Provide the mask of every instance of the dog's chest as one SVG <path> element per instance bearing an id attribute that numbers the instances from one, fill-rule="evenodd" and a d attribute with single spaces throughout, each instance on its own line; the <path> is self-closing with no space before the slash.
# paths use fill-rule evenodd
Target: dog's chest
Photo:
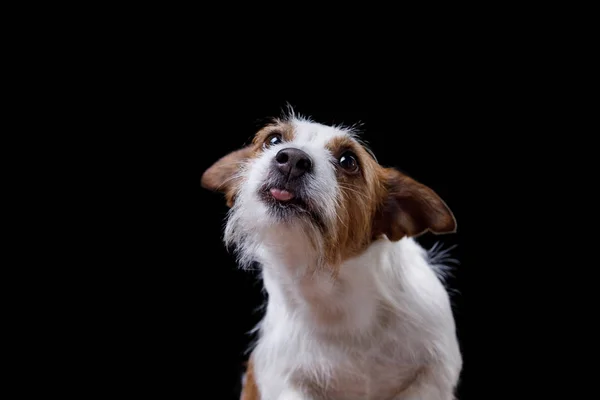
<path id="1" fill-rule="evenodd" d="M 274 392 L 278 391 L 276 382 L 286 381 L 292 382 L 294 386 L 308 391 L 313 399 L 344 400 L 387 400 L 399 393 L 413 380 L 421 366 L 413 361 L 408 361 L 408 356 L 402 353 L 396 343 L 391 340 L 384 340 L 378 343 L 371 343 L 369 348 L 341 343 L 325 345 L 321 344 L 303 348 L 293 355 L 289 353 L 276 358 L 272 352 L 269 358 L 261 360 L 261 351 L 256 352 L 258 365 L 263 367 L 257 372 L 264 388 L 268 391 L 272 388 Z"/>
<path id="2" fill-rule="evenodd" d="M 356 364 L 335 370 L 327 381 L 327 385 L 321 386 L 319 380 L 314 379 L 310 374 L 298 374 L 298 377 L 315 397 L 320 399 L 343 400 L 388 400 L 392 399 L 411 383 L 419 369 L 409 365 L 401 365 L 390 362 L 378 362 L 374 359 L 369 361 Z"/>

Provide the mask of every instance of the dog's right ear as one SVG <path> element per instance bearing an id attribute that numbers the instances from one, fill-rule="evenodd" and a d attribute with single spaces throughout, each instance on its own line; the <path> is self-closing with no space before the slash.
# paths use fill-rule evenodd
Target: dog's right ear
<path id="1" fill-rule="evenodd" d="M 235 193 L 239 179 L 237 175 L 241 166 L 251 155 L 254 150 L 249 146 L 236 151 L 232 152 L 218 160 L 204 172 L 201 178 L 201 186 L 206 189 L 225 194 L 228 208 L 232 206 L 234 201 Z"/>

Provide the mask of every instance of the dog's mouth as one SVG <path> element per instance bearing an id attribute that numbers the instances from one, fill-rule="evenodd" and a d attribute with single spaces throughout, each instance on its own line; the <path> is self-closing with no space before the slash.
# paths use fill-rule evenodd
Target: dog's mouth
<path id="1" fill-rule="evenodd" d="M 295 191 L 290 189 L 275 187 L 264 187 L 261 193 L 262 200 L 271 205 L 279 208 L 300 211 L 309 211 L 308 203 L 304 200 L 302 195 Z"/>
<path id="2" fill-rule="evenodd" d="M 259 193 L 260 199 L 268 206 L 272 216 L 283 221 L 289 221 L 296 218 L 307 219 L 311 221 L 321 229 L 325 229 L 325 224 L 315 204 L 305 194 L 302 187 L 294 188 L 286 184 L 278 185 L 268 184 L 261 187 Z"/>
<path id="3" fill-rule="evenodd" d="M 286 202 L 291 200 L 295 197 L 294 193 L 285 189 L 271 188 L 269 191 L 275 200 L 282 202 Z"/>

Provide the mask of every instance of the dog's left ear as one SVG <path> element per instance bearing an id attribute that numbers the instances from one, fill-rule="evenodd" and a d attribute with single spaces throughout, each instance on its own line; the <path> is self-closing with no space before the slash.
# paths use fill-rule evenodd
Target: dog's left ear
<path id="1" fill-rule="evenodd" d="M 374 221 L 374 236 L 385 234 L 391 241 L 396 241 L 406 236 L 412 237 L 420 235 L 428 231 L 436 234 L 451 233 L 456 232 L 456 221 L 454 215 L 442 199 L 431 189 L 394 169 L 388 168 L 383 170 L 382 181 L 385 188 L 385 194 Z"/>
<path id="2" fill-rule="evenodd" d="M 238 150 L 230 153 L 217 161 L 202 174 L 201 181 L 201 186 L 206 189 L 225 194 L 228 207 L 232 207 L 234 201 L 235 193 L 239 180 L 237 177 L 241 164 L 251 156 L 252 150 L 250 146 Z"/>

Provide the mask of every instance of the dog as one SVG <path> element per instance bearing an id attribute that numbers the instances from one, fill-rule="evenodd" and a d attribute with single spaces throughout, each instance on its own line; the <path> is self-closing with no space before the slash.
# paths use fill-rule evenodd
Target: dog
<path id="1" fill-rule="evenodd" d="M 257 261 L 261 267 L 261 277 L 268 296 L 265 315 L 256 328 L 258 339 L 251 352 L 241 396 L 242 400 L 453 400 L 460 375 L 462 360 L 449 295 L 428 253 L 414 238 L 425 233 L 444 234 L 456 232 L 456 219 L 446 203 L 431 189 L 396 169 L 381 166 L 353 127 L 324 125 L 292 112 L 275 119 L 257 132 L 250 144 L 219 159 L 202 174 L 201 184 L 204 188 L 224 194 L 229 209 L 224 232 L 224 243 L 235 250 L 240 267 L 247 268 Z"/>

